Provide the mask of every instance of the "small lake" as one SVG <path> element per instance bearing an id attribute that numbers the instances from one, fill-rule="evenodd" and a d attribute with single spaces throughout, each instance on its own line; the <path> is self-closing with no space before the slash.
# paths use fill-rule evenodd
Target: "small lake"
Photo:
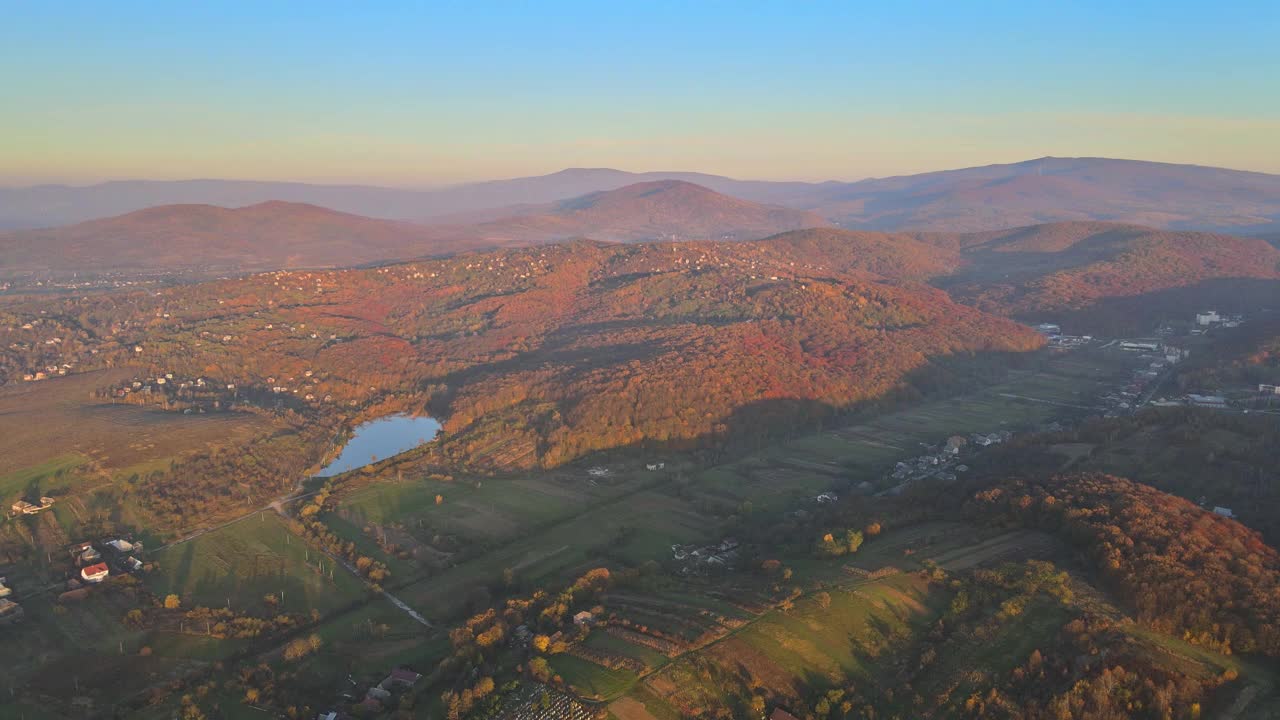
<path id="1" fill-rule="evenodd" d="M 412 449 L 433 439 L 442 426 L 433 418 L 422 416 L 394 415 L 363 423 L 355 429 L 352 436 L 336 459 L 316 474 L 316 477 L 330 477 L 386 459 Z"/>

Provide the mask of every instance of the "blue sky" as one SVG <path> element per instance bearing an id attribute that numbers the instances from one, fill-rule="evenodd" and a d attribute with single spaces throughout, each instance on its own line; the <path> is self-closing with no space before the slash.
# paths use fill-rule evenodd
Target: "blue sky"
<path id="1" fill-rule="evenodd" d="M 543 173 L 569 166 L 609 166 L 635 170 L 686 169 L 760 178 L 849 179 L 1056 155 L 1099 155 L 1209 164 L 1280 173 L 1280 3 L 1172 3 L 763 3 L 739 2 L 378 4 L 372 10 L 357 3 L 0 3 L 0 83 L 8 106 L 0 116 L 0 182 L 89 181 L 111 178 L 231 177 L 419 185 Z"/>

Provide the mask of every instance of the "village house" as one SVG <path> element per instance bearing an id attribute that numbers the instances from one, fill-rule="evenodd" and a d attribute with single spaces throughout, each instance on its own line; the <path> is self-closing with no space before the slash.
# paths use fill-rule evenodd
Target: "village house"
<path id="1" fill-rule="evenodd" d="M 87 547 L 79 554 L 78 559 L 80 564 L 88 565 L 95 564 L 101 561 L 101 553 L 90 545 Z"/>
<path id="2" fill-rule="evenodd" d="M 10 624 L 19 621 L 24 615 L 24 610 L 19 604 L 7 599 L 0 598 L 0 624 Z"/>
<path id="3" fill-rule="evenodd" d="M 589 611 L 580 611 L 574 615 L 573 620 L 574 624 L 578 626 L 590 626 L 594 621 L 594 616 Z"/>
<path id="4" fill-rule="evenodd" d="M 1224 409 L 1228 406 L 1226 400 L 1223 396 L 1209 395 L 1202 395 L 1193 393 L 1186 396 L 1188 404 L 1198 407 L 1212 408 L 1217 409 Z"/>
<path id="5" fill-rule="evenodd" d="M 1233 511 L 1229 508 L 1224 507 L 1220 506 L 1215 506 L 1213 509 L 1213 513 L 1223 517 L 1230 518 L 1235 518 Z"/>
<path id="6" fill-rule="evenodd" d="M 1143 340 L 1135 341 L 1126 340 L 1119 343 L 1120 349 L 1132 352 L 1156 352 L 1160 351 L 1161 347 L 1160 343 L 1156 342 Z"/>
<path id="7" fill-rule="evenodd" d="M 30 503 L 24 500 L 19 500 L 12 505 L 11 509 L 14 514 L 36 514 L 52 506 L 55 502 L 54 498 L 46 497 L 41 497 L 38 505 Z"/>
<path id="8" fill-rule="evenodd" d="M 396 687 L 403 687 L 407 688 L 415 685 L 421 677 L 420 674 L 407 668 L 396 668 L 380 683 L 379 687 L 388 691 Z"/>
<path id="9" fill-rule="evenodd" d="M 109 567 L 104 563 L 99 563 L 82 568 L 80 575 L 85 582 L 92 583 L 99 583 L 106 579 L 109 575 Z"/>
<path id="10" fill-rule="evenodd" d="M 366 698 L 375 699 L 381 703 L 384 703 L 390 700 L 392 696 L 390 692 L 379 686 L 373 686 L 367 691 Z"/>

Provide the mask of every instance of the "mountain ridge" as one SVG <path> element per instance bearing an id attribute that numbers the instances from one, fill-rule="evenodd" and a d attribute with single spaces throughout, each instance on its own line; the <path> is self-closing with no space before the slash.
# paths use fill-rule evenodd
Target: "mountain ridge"
<path id="1" fill-rule="evenodd" d="M 1070 158 L 1048 156 L 1031 160 L 842 182 L 741 180 L 718 175 L 680 171 L 633 172 L 608 168 L 568 168 L 545 175 L 487 181 L 427 189 L 236 180 L 114 181 L 86 186 L 45 185 L 22 188 L 0 188 L 0 229 L 26 229 L 55 226 L 121 214 L 148 206 L 195 202 L 237 207 L 271 199 L 305 202 L 381 219 L 448 221 L 462 215 L 518 205 L 539 205 L 641 182 L 669 179 L 693 182 L 742 199 L 816 212 L 845 227 L 876 230 L 991 230 L 1059 220 L 1080 219 L 1125 221 L 1173 229 L 1228 230 L 1252 234 L 1280 232 L 1280 175 L 1196 165 L 1094 157 Z"/>

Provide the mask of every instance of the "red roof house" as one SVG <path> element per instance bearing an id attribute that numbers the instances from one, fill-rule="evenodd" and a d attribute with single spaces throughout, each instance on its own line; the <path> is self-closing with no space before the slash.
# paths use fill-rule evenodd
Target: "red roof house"
<path id="1" fill-rule="evenodd" d="M 98 563 L 86 567 L 81 570 L 81 576 L 86 582 L 93 583 L 97 583 L 101 582 L 107 578 L 109 574 L 109 569 L 106 563 Z"/>

